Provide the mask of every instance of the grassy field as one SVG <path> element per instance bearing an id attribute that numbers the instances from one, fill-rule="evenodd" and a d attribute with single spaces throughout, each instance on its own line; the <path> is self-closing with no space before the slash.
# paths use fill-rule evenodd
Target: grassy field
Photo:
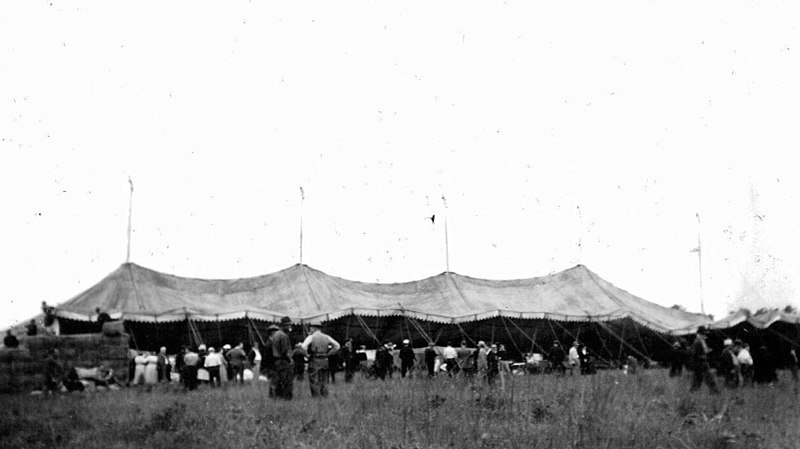
<path id="1" fill-rule="evenodd" d="M 651 370 L 632 377 L 613 371 L 582 377 L 525 376 L 513 378 L 503 391 L 466 380 L 449 378 L 379 381 L 357 378 L 354 384 L 336 383 L 329 398 L 320 401 L 310 398 L 307 382 L 295 383 L 295 400 L 288 402 L 270 400 L 263 385 L 209 389 L 185 393 L 175 386 L 161 385 L 149 392 L 146 388 L 52 396 L 0 396 L 0 448 L 74 447 L 79 448 L 165 448 L 190 447 L 241 448 L 457 448 L 468 447 L 495 448 L 800 448 L 800 403 L 786 372 L 777 386 L 728 391 L 713 397 L 706 389 L 695 395 L 688 393 L 689 378 L 669 379 L 664 370 Z"/>

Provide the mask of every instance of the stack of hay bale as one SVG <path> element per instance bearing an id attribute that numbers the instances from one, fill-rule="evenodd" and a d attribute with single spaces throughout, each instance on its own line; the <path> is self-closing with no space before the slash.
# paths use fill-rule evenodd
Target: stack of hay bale
<path id="1" fill-rule="evenodd" d="M 118 382 L 123 383 L 127 380 L 128 366 L 129 335 L 121 334 L 110 336 L 99 334 L 82 334 L 58 336 L 36 336 L 20 338 L 20 348 L 0 348 L 0 391 L 28 391 L 42 388 L 44 384 L 45 361 L 50 349 L 56 349 L 56 362 L 65 370 L 69 361 L 74 367 L 90 368 L 105 364 L 112 368 Z"/>

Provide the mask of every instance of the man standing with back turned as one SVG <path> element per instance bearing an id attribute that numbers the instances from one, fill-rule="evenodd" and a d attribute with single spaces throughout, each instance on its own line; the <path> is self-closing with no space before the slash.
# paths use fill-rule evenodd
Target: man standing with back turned
<path id="1" fill-rule="evenodd" d="M 339 351 L 340 345 L 337 341 L 321 331 L 321 321 L 316 319 L 309 322 L 310 334 L 303 342 L 302 347 L 308 354 L 308 369 L 310 390 L 312 397 L 328 397 L 328 392 L 326 384 L 328 380 L 328 356 Z"/>

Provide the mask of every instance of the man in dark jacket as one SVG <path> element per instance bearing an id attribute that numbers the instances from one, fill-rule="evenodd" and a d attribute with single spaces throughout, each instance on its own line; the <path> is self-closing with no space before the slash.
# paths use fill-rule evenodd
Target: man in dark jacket
<path id="1" fill-rule="evenodd" d="M 435 363 L 437 355 L 434 342 L 430 341 L 424 353 L 424 357 L 429 378 L 433 377 L 435 373 Z"/>
<path id="2" fill-rule="evenodd" d="M 401 363 L 401 377 L 405 378 L 408 373 L 409 377 L 415 363 L 415 355 L 414 351 L 410 346 L 410 340 L 406 339 L 403 342 L 403 347 L 400 351 L 399 356 Z"/>
<path id="3" fill-rule="evenodd" d="M 379 345 L 376 350 L 374 364 L 373 362 L 373 367 L 376 377 L 380 378 L 381 380 L 385 380 L 386 376 L 386 369 L 385 364 L 386 354 L 388 350 L 385 344 L 383 345 Z"/>
<path id="4" fill-rule="evenodd" d="M 669 377 L 680 377 L 683 372 L 683 367 L 685 362 L 685 358 L 686 350 L 682 340 L 677 340 L 673 343 L 670 355 L 670 368 Z"/>
<path id="5" fill-rule="evenodd" d="M 344 343 L 339 352 L 340 359 L 344 365 L 344 380 L 348 383 L 352 382 L 358 364 L 355 360 L 355 355 L 353 347 L 353 340 L 349 337 Z"/>
<path id="6" fill-rule="evenodd" d="M 487 365 L 487 373 L 486 377 L 489 385 L 493 385 L 495 380 L 499 373 L 499 365 L 498 348 L 496 344 L 492 344 L 489 351 L 486 355 Z"/>
<path id="7" fill-rule="evenodd" d="M 767 384 L 777 382 L 777 375 L 775 361 L 767 347 L 763 345 L 754 353 L 754 375 L 756 383 Z"/>
<path id="8" fill-rule="evenodd" d="M 280 329 L 273 332 L 270 338 L 270 342 L 272 351 L 274 377 L 276 381 L 275 388 L 275 396 L 287 400 L 291 400 L 293 396 L 293 383 L 292 360 L 293 348 L 288 335 L 291 331 L 292 323 L 290 318 L 287 316 L 281 319 L 280 324 Z"/>
<path id="9" fill-rule="evenodd" d="M 228 380 L 231 381 L 242 383 L 244 382 L 244 376 L 243 378 L 245 363 L 247 356 L 243 349 L 243 343 L 240 343 L 232 349 L 225 355 L 229 361 L 232 377 Z"/>
<path id="10" fill-rule="evenodd" d="M 723 377 L 725 386 L 733 389 L 738 388 L 740 376 L 739 362 L 734 349 L 734 344 L 732 339 L 726 339 L 724 342 L 724 348 L 720 356 L 718 367 L 718 375 Z"/>
<path id="11" fill-rule="evenodd" d="M 714 395 L 719 393 L 714 378 L 711 373 L 708 358 L 709 349 L 706 342 L 707 329 L 703 326 L 699 326 L 695 339 L 690 348 L 690 352 L 692 359 L 693 376 L 690 390 L 695 391 L 701 388 L 704 381 Z"/>
<path id="12" fill-rule="evenodd" d="M 558 342 L 554 342 L 549 354 L 549 360 L 553 371 L 557 373 L 562 376 L 565 375 L 566 369 L 564 362 L 566 355 L 566 353 Z"/>

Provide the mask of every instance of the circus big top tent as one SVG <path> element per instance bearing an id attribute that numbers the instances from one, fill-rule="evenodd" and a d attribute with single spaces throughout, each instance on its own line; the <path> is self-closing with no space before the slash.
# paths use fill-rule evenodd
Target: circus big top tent
<path id="1" fill-rule="evenodd" d="M 607 359 L 617 359 L 624 354 L 644 356 L 660 352 L 670 344 L 666 336 L 692 333 L 700 325 L 708 322 L 708 317 L 656 305 L 616 287 L 581 265 L 548 276 L 511 280 L 484 280 L 447 272 L 417 281 L 388 284 L 364 283 L 335 277 L 301 264 L 270 274 L 245 279 L 209 280 L 179 277 L 152 270 L 127 262 L 84 292 L 55 307 L 63 333 L 84 332 L 93 326 L 98 308 L 116 318 L 121 318 L 138 346 L 152 348 L 165 344 L 173 350 L 182 344 L 217 344 L 264 339 L 267 325 L 287 315 L 300 324 L 312 319 L 321 319 L 335 338 L 354 338 L 356 344 L 374 345 L 380 341 L 410 338 L 417 347 L 431 340 L 444 344 L 464 339 L 471 343 L 481 340 L 506 342 L 512 352 L 543 352 L 556 341 L 568 346 L 575 338 L 585 342 Z M 297 339 L 305 329 L 303 325 L 296 327 Z"/>

